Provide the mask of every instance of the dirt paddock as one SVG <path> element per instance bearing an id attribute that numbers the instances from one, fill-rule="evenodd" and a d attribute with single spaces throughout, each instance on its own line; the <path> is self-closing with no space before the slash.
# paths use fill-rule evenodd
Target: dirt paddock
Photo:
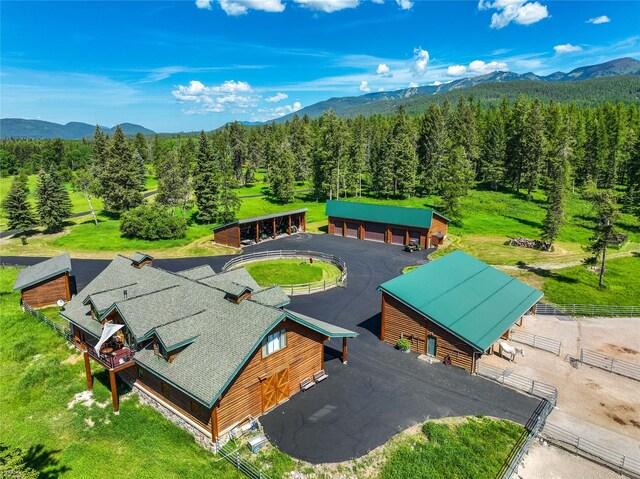
<path id="1" fill-rule="evenodd" d="M 507 368 L 517 374 L 555 386 L 559 390 L 557 407 L 548 419 L 551 423 L 610 449 L 640 459 L 640 382 L 596 368 L 585 365 L 572 366 L 569 357 L 579 358 L 580 348 L 596 351 L 624 361 L 640 364 L 640 318 L 630 319 L 593 318 L 574 320 L 561 320 L 552 316 L 530 316 L 525 318 L 522 329 L 527 332 L 561 341 L 562 345 L 560 356 L 525 345 L 510 342 L 525 350 L 525 357 L 517 356 L 514 364 L 496 355 L 482 357 L 483 363 L 503 369 Z"/>

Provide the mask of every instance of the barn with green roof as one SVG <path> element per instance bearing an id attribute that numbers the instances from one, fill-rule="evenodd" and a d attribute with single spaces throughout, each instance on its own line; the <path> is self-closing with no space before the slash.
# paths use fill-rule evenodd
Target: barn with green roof
<path id="1" fill-rule="evenodd" d="M 423 248 L 441 245 L 447 233 L 449 219 L 433 210 L 424 208 L 413 208 L 346 201 L 331 200 L 326 202 L 326 214 L 328 218 L 328 233 L 332 235 L 402 245 L 417 243 Z"/>
<path id="2" fill-rule="evenodd" d="M 476 371 L 478 358 L 487 351 L 517 323 L 521 325 L 521 319 L 544 295 L 534 288 L 461 251 L 456 251 L 382 284 L 378 288 L 382 293 L 382 305 L 380 339 L 395 345 L 401 337 L 409 340 L 413 351 L 443 360 L 472 372 Z"/>

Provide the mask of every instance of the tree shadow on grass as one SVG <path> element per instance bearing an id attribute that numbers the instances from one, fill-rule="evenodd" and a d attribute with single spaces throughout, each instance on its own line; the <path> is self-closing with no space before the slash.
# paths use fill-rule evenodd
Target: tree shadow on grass
<path id="1" fill-rule="evenodd" d="M 506 215 L 503 217 L 507 218 L 512 219 L 522 224 L 535 228 L 540 229 L 542 225 L 539 221 L 535 221 L 528 219 L 521 218 L 513 216 L 506 216 Z"/>
<path id="2" fill-rule="evenodd" d="M 546 278 L 550 278 L 556 281 L 568 284 L 576 284 L 580 282 L 577 279 L 566 276 L 553 271 L 552 270 L 530 266 L 520 260 L 517 264 L 518 268 L 532 273 L 540 277 Z"/>
<path id="3" fill-rule="evenodd" d="M 41 444 L 32 446 L 25 452 L 24 459 L 27 466 L 39 472 L 39 479 L 55 479 L 61 476 L 62 474 L 71 470 L 68 466 L 61 464 L 57 457 L 61 450 L 48 450 Z"/>

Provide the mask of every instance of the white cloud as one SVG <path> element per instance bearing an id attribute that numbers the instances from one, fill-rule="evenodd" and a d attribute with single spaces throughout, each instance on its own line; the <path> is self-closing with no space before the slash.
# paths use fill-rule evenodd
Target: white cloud
<path id="1" fill-rule="evenodd" d="M 429 60 L 429 52 L 420 48 L 414 48 L 414 55 L 413 59 L 414 61 L 413 70 L 416 75 L 421 76 L 426 72 L 427 67 Z"/>
<path id="2" fill-rule="evenodd" d="M 379 87 L 377 91 L 379 92 L 383 92 L 385 91 L 384 87 Z"/>
<path id="3" fill-rule="evenodd" d="M 258 101 L 258 97 L 254 95 L 251 87 L 247 82 L 226 81 L 219 85 L 207 87 L 201 81 L 190 81 L 187 86 L 182 85 L 178 85 L 176 90 L 172 90 L 172 95 L 181 102 L 194 105 L 184 112 L 189 114 L 225 111 L 227 104 L 240 109 L 256 105 Z"/>
<path id="4" fill-rule="evenodd" d="M 487 63 L 483 61 L 479 60 L 475 60 L 469 64 L 468 68 L 470 72 L 480 74 L 486 74 L 491 73 L 497 71 L 508 71 L 508 65 L 504 62 L 500 62 L 494 61 Z"/>
<path id="5" fill-rule="evenodd" d="M 430 86 L 438 86 L 443 84 L 443 82 L 437 81 L 437 80 L 433 82 Z"/>
<path id="6" fill-rule="evenodd" d="M 261 108 L 257 110 L 257 114 L 252 116 L 252 121 L 266 121 L 274 119 L 293 113 L 302 109 L 302 105 L 298 100 L 291 105 L 285 105 L 272 108 Z"/>
<path id="7" fill-rule="evenodd" d="M 388 78 L 392 77 L 393 75 L 390 71 L 390 69 L 386 64 L 382 63 L 378 65 L 376 72 L 377 75 Z"/>
<path id="8" fill-rule="evenodd" d="M 482 75 L 498 71 L 508 71 L 508 65 L 504 62 L 493 61 L 488 63 L 481 60 L 476 60 L 471 62 L 468 66 L 460 65 L 453 65 L 448 67 L 446 74 L 449 76 L 456 77 L 464 75 L 468 73 L 475 75 Z"/>
<path id="9" fill-rule="evenodd" d="M 275 103 L 279 102 L 288 98 L 288 95 L 284 93 L 277 93 L 276 95 L 269 97 L 265 98 L 265 101 L 271 103 Z"/>
<path id="10" fill-rule="evenodd" d="M 608 16 L 604 15 L 596 17 L 592 18 L 591 18 L 586 21 L 586 23 L 597 24 L 602 24 L 611 22 L 611 20 Z"/>
<path id="11" fill-rule="evenodd" d="M 419 86 L 420 85 L 416 82 L 412 81 L 411 83 L 410 81 L 409 88 L 418 88 Z"/>
<path id="12" fill-rule="evenodd" d="M 283 12 L 286 6 L 279 0 L 196 0 L 196 7 L 203 9 L 211 9 L 211 4 L 215 1 L 219 4 L 223 11 L 229 15 L 234 16 L 242 15 L 248 13 L 249 10 L 259 10 L 269 12 Z"/>
<path id="13" fill-rule="evenodd" d="M 413 6 L 413 2 L 412 2 L 409 0 L 396 0 L 396 2 L 401 9 L 406 10 L 411 9 Z"/>
<path id="14" fill-rule="evenodd" d="M 529 25 L 549 17 L 549 13 L 547 7 L 537 2 L 529 2 L 525 0 L 495 0 L 492 2 L 488 0 L 479 0 L 478 7 L 481 10 L 492 9 L 497 11 L 491 16 L 491 28 L 498 29 L 504 28 L 512 22 L 522 25 Z"/>
<path id="15" fill-rule="evenodd" d="M 349 8 L 356 8 L 359 4 L 359 0 L 293 0 L 298 4 L 306 7 L 312 10 L 316 10 L 329 13 Z"/>
<path id="16" fill-rule="evenodd" d="M 362 80 L 360 84 L 359 89 L 362 92 L 367 92 L 367 93 L 371 91 L 371 89 L 369 86 L 367 81 L 363 80 Z"/>
<path id="17" fill-rule="evenodd" d="M 569 53 L 582 51 L 582 47 L 573 45 L 569 43 L 565 44 L 559 45 L 557 45 L 553 47 L 556 53 L 559 54 Z"/>
<path id="18" fill-rule="evenodd" d="M 465 74 L 467 70 L 467 67 L 463 65 L 452 65 L 447 68 L 447 75 L 450 76 L 461 76 Z"/>

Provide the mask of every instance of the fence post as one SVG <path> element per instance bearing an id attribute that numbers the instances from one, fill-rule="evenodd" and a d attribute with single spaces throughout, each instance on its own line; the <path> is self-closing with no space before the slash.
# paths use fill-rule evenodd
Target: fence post
<path id="1" fill-rule="evenodd" d="M 580 363 L 582 364 L 584 363 L 583 358 L 583 353 L 584 349 L 582 348 L 581 347 L 580 354 Z"/>
<path id="2" fill-rule="evenodd" d="M 326 278 L 324 281 L 324 289 L 322 289 L 326 291 Z"/>
<path id="3" fill-rule="evenodd" d="M 611 358 L 610 372 L 613 372 L 614 360 L 614 358 Z"/>
<path id="4" fill-rule="evenodd" d="M 240 469 L 240 453 L 238 453 L 240 452 L 236 453 L 236 464 L 238 469 Z"/>
<path id="5" fill-rule="evenodd" d="M 535 388 L 535 380 L 532 380 L 531 391 L 530 389 L 530 393 L 532 396 Z"/>

